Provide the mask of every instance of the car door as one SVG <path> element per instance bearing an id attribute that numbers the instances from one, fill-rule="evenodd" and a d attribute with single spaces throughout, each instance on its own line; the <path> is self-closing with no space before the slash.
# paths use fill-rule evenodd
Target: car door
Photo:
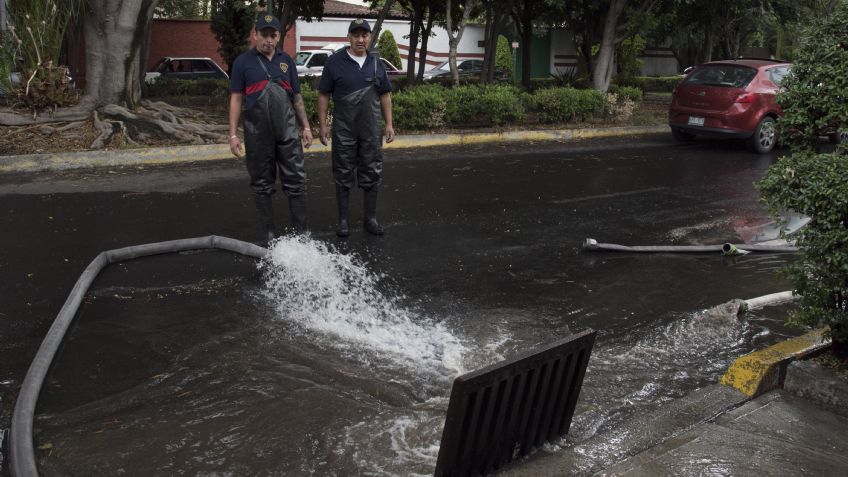
<path id="1" fill-rule="evenodd" d="M 320 76 L 323 70 L 323 68 L 329 55 L 325 52 L 316 52 L 309 59 L 306 64 L 306 74 L 311 75 Z"/>
<path id="2" fill-rule="evenodd" d="M 193 79 L 213 79 L 217 77 L 218 73 L 214 66 L 210 64 L 208 60 L 192 60 L 192 65 Z"/>

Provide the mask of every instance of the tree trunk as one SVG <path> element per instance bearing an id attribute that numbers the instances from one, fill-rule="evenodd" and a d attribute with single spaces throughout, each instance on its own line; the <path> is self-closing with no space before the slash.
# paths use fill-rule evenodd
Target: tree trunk
<path id="1" fill-rule="evenodd" d="M 412 20 L 410 24 L 409 47 L 407 67 L 407 82 L 409 86 L 415 83 L 415 70 L 420 29 L 420 26 L 423 22 L 424 4 L 423 0 L 413 0 L 412 4 L 413 16 Z"/>
<path id="2" fill-rule="evenodd" d="M 522 85 L 527 91 L 531 91 L 531 53 L 533 34 L 533 19 L 528 16 L 525 16 L 521 33 L 522 39 Z"/>
<path id="3" fill-rule="evenodd" d="M 421 44 L 421 49 L 418 56 L 418 65 L 417 82 L 423 81 L 423 76 L 426 65 L 428 46 L 428 41 L 431 34 L 432 28 L 435 18 L 435 14 L 431 9 L 426 28 L 423 29 Z"/>
<path id="4" fill-rule="evenodd" d="M 711 23 L 707 22 L 705 26 L 705 37 L 704 44 L 703 59 L 702 63 L 712 61 L 712 51 L 714 47 L 714 37 Z"/>
<path id="5" fill-rule="evenodd" d="M 86 86 L 81 105 L 90 105 L 94 107 L 105 104 L 119 104 L 134 107 L 141 100 L 141 91 L 147 60 L 146 32 L 149 32 L 154 10 L 158 0 L 89 0 L 88 4 L 91 11 L 84 19 L 84 28 L 86 51 Z"/>
<path id="6" fill-rule="evenodd" d="M 615 48 L 617 41 L 617 28 L 619 19 L 628 0 L 612 0 L 605 20 L 601 45 L 593 75 L 593 85 L 594 89 L 604 92 L 608 91 L 615 67 Z"/>
<path id="7" fill-rule="evenodd" d="M 487 21 L 484 51 L 483 70 L 481 76 L 481 83 L 488 83 L 493 80 L 497 54 L 497 42 L 499 35 L 511 8 L 511 0 L 505 5 L 494 5 L 490 3 L 487 7 Z"/>
<path id="8" fill-rule="evenodd" d="M 452 0 L 447 0 L 446 7 L 446 18 L 447 32 L 449 39 L 449 62 L 453 84 L 459 86 L 459 77 L 456 58 L 459 44 L 470 16 L 471 9 L 475 7 L 478 0 L 466 0 L 463 9 L 463 16 L 458 26 L 456 35 L 453 34 L 453 22 L 451 13 L 452 9 Z"/>
<path id="9" fill-rule="evenodd" d="M 376 47 L 384 20 L 388 14 L 395 0 L 386 0 L 382 8 L 381 9 L 374 27 L 372 30 L 372 38 L 370 46 L 372 49 Z"/>

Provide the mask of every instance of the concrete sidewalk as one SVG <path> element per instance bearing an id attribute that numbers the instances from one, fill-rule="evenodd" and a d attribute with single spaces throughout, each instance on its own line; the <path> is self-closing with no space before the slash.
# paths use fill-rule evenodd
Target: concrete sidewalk
<path id="1" fill-rule="evenodd" d="M 848 475 L 848 378 L 808 361 L 795 361 L 786 366 L 784 386 L 753 398 L 732 387 L 719 384 L 700 389 L 652 413 L 634 418 L 613 430 L 557 452 L 539 452 L 506 468 L 499 474 L 513 477 L 579 475 L 592 475 L 646 477 L 692 475 L 760 476 L 767 475 Z"/>
<path id="2" fill-rule="evenodd" d="M 223 143 L 213 145 L 202 145 L 91 151 L 10 156 L 0 156 L 0 173 L 15 172 L 35 172 L 47 170 L 63 170 L 80 168 L 148 165 L 214 160 L 233 159 L 228 146 Z M 390 144 L 385 145 L 385 149 L 416 148 L 434 146 L 460 145 L 517 141 L 567 141 L 590 138 L 651 134 L 668 132 L 668 126 L 656 126 L 616 127 L 548 130 L 538 130 L 474 133 L 434 134 L 399 136 Z M 305 152 L 309 154 L 329 152 L 330 147 L 322 145 L 316 140 L 312 147 Z"/>

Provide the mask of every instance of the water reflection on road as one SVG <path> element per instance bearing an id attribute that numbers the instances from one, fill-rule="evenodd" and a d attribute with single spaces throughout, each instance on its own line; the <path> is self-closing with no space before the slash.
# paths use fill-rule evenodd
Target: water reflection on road
<path id="1" fill-rule="evenodd" d="M 770 310 L 744 319 L 704 310 L 734 298 L 750 298 L 788 288 L 774 273 L 791 258 L 783 255 L 754 254 L 733 259 L 712 255 L 638 255 L 580 252 L 580 243 L 587 237 L 630 245 L 723 243 L 768 222 L 752 186 L 771 159 L 723 149 L 673 147 L 650 140 L 630 148 L 625 142 L 573 148 L 548 146 L 543 152 L 506 155 L 509 151 L 473 151 L 447 158 L 390 158 L 380 211 L 390 234 L 378 240 L 356 231 L 347 243 L 331 237 L 332 189 L 312 187 L 314 240 L 282 239 L 259 268 L 250 260 L 217 252 L 151 258 L 110 269 L 95 284 L 44 391 L 35 432 L 44 473 L 245 474 L 298 475 L 411 475 L 433 473 L 451 380 L 458 374 L 589 327 L 599 331 L 570 437 L 561 446 L 606 431 L 635 413 L 651 409 L 715 380 L 735 356 L 793 333 L 781 325 L 783 311 Z M 241 181 L 220 176 L 179 195 L 224 223 L 239 223 L 246 210 L 220 199 L 243 186 Z M 175 199 L 173 192 L 145 196 L 150 216 L 165 214 Z M 309 176 L 316 184 L 331 183 L 322 168 Z M 137 243 L 144 243 L 144 215 L 138 224 Z"/>

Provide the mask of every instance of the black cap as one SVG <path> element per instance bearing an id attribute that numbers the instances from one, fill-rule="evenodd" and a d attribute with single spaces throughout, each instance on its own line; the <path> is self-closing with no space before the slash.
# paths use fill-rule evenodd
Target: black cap
<path id="1" fill-rule="evenodd" d="M 260 15 L 257 19 L 255 26 L 257 32 L 267 28 L 271 28 L 279 32 L 282 28 L 278 19 L 272 15 Z"/>
<path id="2" fill-rule="evenodd" d="M 372 31 L 370 25 L 366 20 L 361 18 L 358 18 L 350 22 L 349 33 L 359 29 L 365 30 L 365 31 L 370 33 Z"/>

